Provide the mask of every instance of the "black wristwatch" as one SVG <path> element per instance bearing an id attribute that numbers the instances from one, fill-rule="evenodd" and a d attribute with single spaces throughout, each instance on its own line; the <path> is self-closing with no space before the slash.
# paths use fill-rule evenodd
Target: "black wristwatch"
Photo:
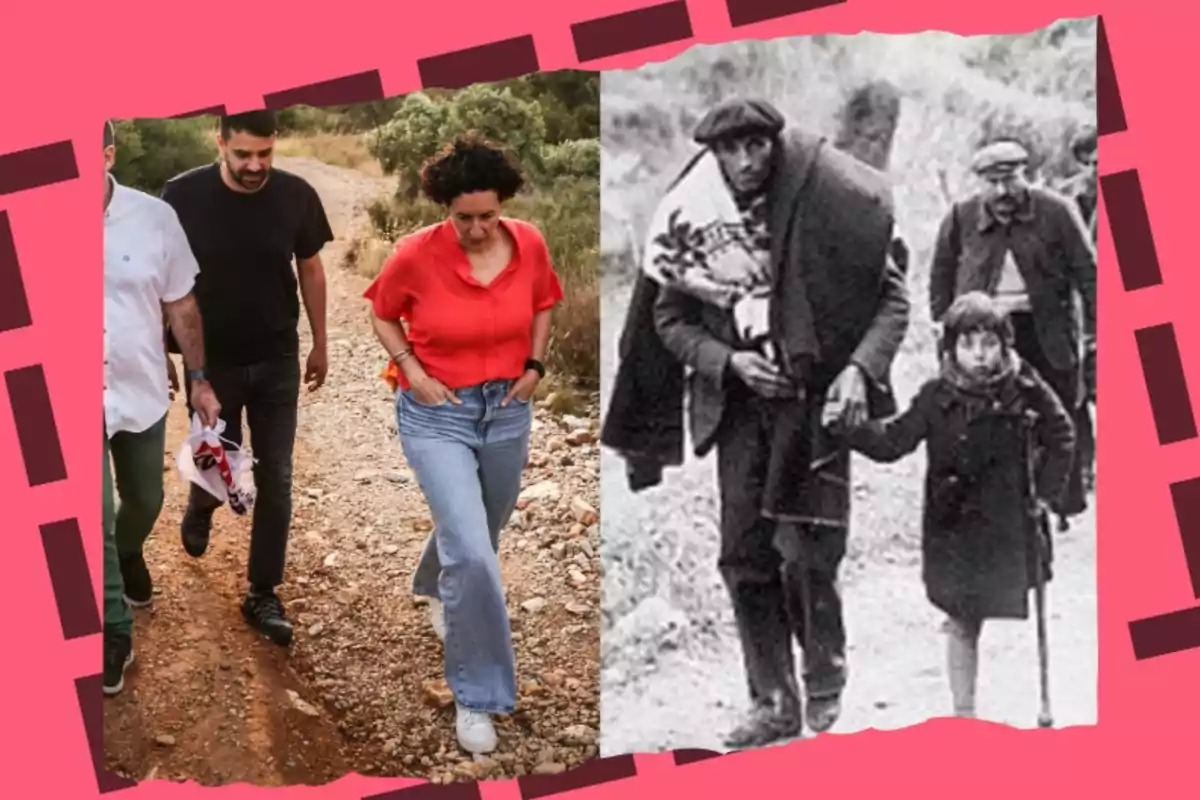
<path id="1" fill-rule="evenodd" d="M 525 371 L 534 370 L 539 376 L 539 378 L 544 378 L 546 370 L 544 365 L 539 361 L 535 359 L 528 359 L 525 363 Z"/>
<path id="2" fill-rule="evenodd" d="M 201 369 L 191 370 L 186 373 L 187 380 L 191 383 L 204 382 L 208 381 L 205 370 L 202 367 Z"/>

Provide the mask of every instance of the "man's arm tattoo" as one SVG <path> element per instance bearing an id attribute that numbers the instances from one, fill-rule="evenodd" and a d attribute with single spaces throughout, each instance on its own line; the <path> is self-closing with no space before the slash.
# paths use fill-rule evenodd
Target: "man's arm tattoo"
<path id="1" fill-rule="evenodd" d="M 177 301 L 164 304 L 171 330 L 182 354 L 186 369 L 190 371 L 201 369 L 205 366 L 205 360 L 202 321 L 194 296 L 190 293 Z"/>

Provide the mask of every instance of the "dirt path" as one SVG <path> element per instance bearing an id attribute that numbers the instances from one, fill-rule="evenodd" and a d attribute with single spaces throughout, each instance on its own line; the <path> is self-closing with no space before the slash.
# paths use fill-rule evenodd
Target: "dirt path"
<path id="1" fill-rule="evenodd" d="M 693 748 L 722 751 L 721 737 L 737 720 L 745 705 L 744 670 L 727 598 L 716 571 L 717 514 L 713 458 L 691 462 L 643 497 L 629 494 L 620 460 L 606 451 L 601 458 L 606 517 L 604 523 L 604 670 L 602 676 L 602 755 Z M 853 467 L 855 501 L 849 552 L 841 572 L 851 675 L 842 717 L 833 733 L 900 728 L 949 713 L 940 618 L 925 598 L 919 572 L 918 532 L 924 456 L 922 451 L 900 463 L 886 467 L 857 458 Z M 1051 689 L 1058 726 L 1096 723 L 1097 639 L 1094 512 L 1090 512 L 1056 540 L 1056 578 L 1050 590 Z M 1039 683 L 1033 621 L 987 624 L 982 643 L 978 713 L 983 719 L 1022 727 L 1035 727 Z M 894 369 L 899 397 L 905 404 L 928 374 L 928 333 L 916 325 Z M 606 380 L 615 370 L 614 344 L 624 317 L 628 289 L 612 283 L 602 295 L 605 349 L 601 372 Z"/>
<path id="2" fill-rule="evenodd" d="M 456 747 L 449 695 L 442 679 L 442 649 L 410 591 L 411 574 L 432 523 L 396 440 L 391 398 L 378 376 L 382 363 L 361 296 L 368 281 L 341 265 L 346 246 L 364 221 L 363 205 L 392 189 L 390 181 L 300 158 L 277 158 L 277 165 L 308 178 L 323 199 L 337 240 L 325 249 L 331 370 L 326 387 L 302 398 L 294 475 L 294 518 L 286 581 L 279 591 L 298 629 L 291 652 L 274 647 L 247 628 L 238 609 L 248 550 L 249 522 L 222 509 L 216 516 L 210 553 L 196 561 L 184 554 L 177 534 L 187 489 L 172 467 L 166 472 L 166 506 L 146 547 L 146 558 L 157 585 L 154 609 L 135 612 L 137 661 L 124 693 L 106 704 L 105 737 L 108 766 L 136 778 L 192 779 L 209 785 L 244 781 L 264 785 L 325 783 L 349 772 L 423 777 L 438 781 L 561 771 L 596 754 L 598 731 L 598 454 L 594 445 L 595 413 L 579 418 L 552 416 L 543 403 L 537 408 L 526 499 L 502 540 L 501 556 L 513 625 L 521 690 L 517 713 L 496 722 L 502 745 L 492 758 L 470 758 Z M 186 430 L 186 410 L 179 400 L 170 412 L 168 452 L 175 453 Z"/>

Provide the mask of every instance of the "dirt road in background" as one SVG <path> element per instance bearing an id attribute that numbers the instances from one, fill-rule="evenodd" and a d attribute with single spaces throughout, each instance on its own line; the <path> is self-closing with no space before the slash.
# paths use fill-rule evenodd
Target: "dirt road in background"
<path id="1" fill-rule="evenodd" d="M 595 403 L 578 417 L 554 415 L 543 401 L 535 412 L 532 452 L 521 509 L 502 538 L 501 557 L 518 659 L 520 697 L 516 714 L 496 720 L 501 746 L 491 757 L 469 757 L 456 746 L 452 700 L 442 678 L 442 648 L 411 594 L 411 575 L 431 526 L 428 510 L 397 444 L 391 397 L 378 375 L 383 363 L 361 295 L 368 281 L 342 266 L 343 254 L 365 220 L 364 205 L 393 190 L 390 181 L 308 159 L 279 157 L 276 164 L 311 181 L 325 204 L 337 240 L 322 252 L 327 271 L 330 374 L 326 387 L 302 397 L 295 455 L 294 514 L 286 581 L 279 591 L 297 629 L 291 652 L 275 647 L 249 629 L 239 615 L 249 544 L 249 519 L 218 511 L 209 552 L 197 561 L 184 554 L 177 531 L 188 489 L 173 468 L 173 458 L 187 432 L 186 408 L 178 398 L 169 417 L 165 508 L 145 548 L 155 586 L 154 606 L 135 612 L 135 663 L 121 695 L 106 701 L 105 746 L 108 767 L 138 779 L 196 780 L 206 785 L 243 782 L 272 786 L 325 783 L 347 773 L 421 777 L 439 781 L 560 772 L 597 753 L 599 659 L 598 468 Z"/>

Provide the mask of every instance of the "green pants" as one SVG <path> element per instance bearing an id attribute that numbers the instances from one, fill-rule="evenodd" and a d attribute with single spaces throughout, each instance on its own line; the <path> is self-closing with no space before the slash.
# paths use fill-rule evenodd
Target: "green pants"
<path id="1" fill-rule="evenodd" d="M 123 557 L 140 553 L 162 510 L 164 499 L 164 459 L 166 420 L 165 416 L 147 430 L 137 433 L 119 432 L 110 439 L 110 446 L 118 504 L 115 521 L 115 538 L 118 554 Z"/>
<path id="2" fill-rule="evenodd" d="M 104 542 L 103 602 L 104 626 L 106 632 L 132 636 L 132 619 L 130 610 L 123 597 L 124 589 L 117 550 L 115 532 L 115 521 L 116 517 L 113 474 L 111 466 L 110 443 L 106 431 L 103 436 L 103 513 L 102 518 Z"/>
<path id="3" fill-rule="evenodd" d="M 124 589 L 120 571 L 120 558 L 140 553 L 162 510 L 164 499 L 163 459 L 164 455 L 166 420 L 165 416 L 154 425 L 139 433 L 119 432 L 110 439 L 105 438 L 105 474 L 104 517 L 106 549 L 105 566 L 105 625 L 127 632 L 130 625 L 128 610 L 123 598 Z"/>

